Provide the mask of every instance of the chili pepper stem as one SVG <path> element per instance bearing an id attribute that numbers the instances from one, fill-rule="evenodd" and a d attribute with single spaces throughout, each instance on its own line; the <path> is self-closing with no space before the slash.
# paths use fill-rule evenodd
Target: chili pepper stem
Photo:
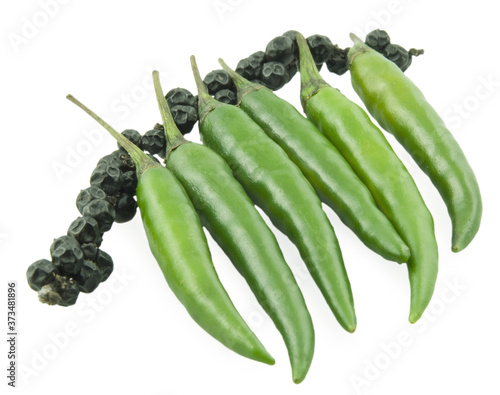
<path id="1" fill-rule="evenodd" d="M 239 104 L 243 97 L 247 94 L 260 89 L 268 89 L 262 85 L 252 82 L 248 80 L 229 67 L 221 57 L 217 60 L 222 67 L 231 77 L 237 88 L 237 100 Z"/>
<path id="2" fill-rule="evenodd" d="M 171 151 L 183 144 L 187 142 L 179 130 L 173 118 L 168 105 L 159 80 L 159 72 L 155 70 L 152 74 L 155 92 L 164 127 L 165 135 L 167 144 L 165 161 L 165 163 Z"/>
<path id="3" fill-rule="evenodd" d="M 297 33 L 296 40 L 298 45 L 299 51 L 300 74 L 301 78 L 301 104 L 305 110 L 307 100 L 322 88 L 328 85 L 320 75 L 316 66 L 312 60 L 313 58 L 306 40 L 301 33 Z"/>
<path id="4" fill-rule="evenodd" d="M 200 75 L 194 54 L 190 58 L 191 66 L 197 88 L 198 92 L 198 107 L 199 119 L 200 125 L 205 117 L 210 111 L 222 104 L 213 98 L 208 92 L 208 90 Z"/>
<path id="5" fill-rule="evenodd" d="M 347 55 L 348 63 L 349 68 L 354 58 L 358 55 L 367 51 L 369 49 L 368 48 L 364 42 L 356 35 L 354 33 L 350 33 L 350 38 L 353 42 L 354 43 L 353 47 L 349 50 Z"/>
<path id="6" fill-rule="evenodd" d="M 349 36 L 351 40 L 352 40 L 354 44 L 359 43 L 363 43 L 363 39 L 362 41 L 361 38 L 359 38 L 356 34 L 352 33 L 350 33 Z"/>
<path id="7" fill-rule="evenodd" d="M 70 94 L 65 97 L 80 108 L 94 119 L 115 138 L 122 147 L 128 152 L 135 164 L 138 177 L 139 177 L 151 168 L 162 166 L 160 165 L 149 157 L 133 143 L 121 134 L 119 133 L 95 113 Z"/>

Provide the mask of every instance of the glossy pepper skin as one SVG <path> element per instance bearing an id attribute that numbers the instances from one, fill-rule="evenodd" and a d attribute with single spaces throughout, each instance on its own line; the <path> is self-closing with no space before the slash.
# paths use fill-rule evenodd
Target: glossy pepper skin
<path id="1" fill-rule="evenodd" d="M 377 204 L 394 226 L 411 251 L 411 258 L 407 261 L 411 291 L 410 322 L 416 322 L 425 310 L 432 296 L 438 272 L 438 251 L 434 231 L 433 219 L 421 196 L 413 179 L 378 127 L 372 123 L 366 112 L 335 89 L 330 86 L 321 78 L 311 57 L 306 43 L 302 36 L 298 35 L 297 40 L 300 48 L 301 78 L 302 83 L 301 100 L 305 112 L 309 118 L 337 148 L 371 192 Z"/>
<path id="2" fill-rule="evenodd" d="M 194 320 L 212 336 L 234 351 L 249 358 L 266 363 L 273 364 L 274 360 L 267 352 L 238 313 L 219 280 L 212 262 L 206 239 L 199 219 L 183 187 L 170 171 L 162 167 L 157 167 L 146 172 L 139 178 L 137 190 L 137 200 L 150 248 L 160 267 L 169 286 Z"/>
<path id="3" fill-rule="evenodd" d="M 453 227 L 452 242 L 452 251 L 458 252 L 466 247 L 472 240 L 479 229 L 482 212 L 482 202 L 479 188 L 475 175 L 458 143 L 446 127 L 442 119 L 427 101 L 422 93 L 408 77 L 394 64 L 361 42 L 356 42 L 349 52 L 348 57 L 352 85 L 366 106 L 368 110 L 383 128 L 395 136 L 398 140 L 411 155 L 423 171 L 428 175 L 446 203 Z"/>
<path id="4" fill-rule="evenodd" d="M 93 117 L 118 140 L 131 156 L 135 163 L 138 176 L 137 201 L 150 248 L 171 289 L 193 319 L 208 333 L 227 347 L 245 357 L 269 364 L 274 364 L 274 360 L 268 353 L 237 311 L 219 280 L 213 264 L 205 235 L 198 216 L 187 194 L 180 183 L 170 171 L 147 156 L 141 150 L 75 99 L 69 96 L 71 101 L 78 105 Z"/>
<path id="5" fill-rule="evenodd" d="M 200 134 L 204 144 L 211 148 L 224 158 L 231 168 L 235 177 L 242 185 L 251 200 L 267 214 L 275 226 L 290 238 L 297 247 L 310 272 L 340 324 L 349 332 L 355 331 L 356 320 L 351 289 L 336 236 L 330 223 L 313 188 L 297 167 L 280 147 L 268 137 L 265 133 L 247 114 L 237 107 L 217 102 L 206 93 L 193 58 L 192 65 L 197 79 L 200 120 Z"/>
<path id="6" fill-rule="evenodd" d="M 223 158 L 207 147 L 184 140 L 171 116 L 158 79 L 158 74 L 154 74 L 155 87 L 166 134 L 167 148 L 166 166 L 181 183 L 193 204 L 203 224 L 247 282 L 260 304 L 271 318 L 282 335 L 288 349 L 292 367 L 293 380 L 297 383 L 303 380 L 310 364 L 314 345 L 314 332 L 313 325 L 302 294 L 289 267 L 285 260 L 274 235 L 258 212 L 240 184 L 235 179 L 230 168 Z"/>
<path id="7" fill-rule="evenodd" d="M 293 162 L 297 165 L 316 191 L 321 200 L 332 208 L 343 222 L 371 249 L 385 258 L 401 263 L 409 259 L 410 251 L 390 222 L 378 208 L 370 192 L 336 148 L 317 128 L 313 123 L 298 112 L 294 106 L 277 96 L 270 90 L 261 85 L 250 82 L 230 69 L 223 61 L 219 60 L 224 69 L 232 76 L 237 88 L 239 105 L 288 155 Z"/>

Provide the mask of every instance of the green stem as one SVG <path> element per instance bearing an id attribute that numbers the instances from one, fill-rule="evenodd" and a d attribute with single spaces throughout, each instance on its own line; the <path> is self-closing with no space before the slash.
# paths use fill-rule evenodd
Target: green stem
<path id="1" fill-rule="evenodd" d="M 153 80 L 156 97 L 160 112 L 163 123 L 165 134 L 167 147 L 166 154 L 166 160 L 167 160 L 169 153 L 174 149 L 183 144 L 187 142 L 184 138 L 182 134 L 179 130 L 173 118 L 161 86 L 159 78 L 159 72 L 155 70 L 153 73 Z"/>
<path id="2" fill-rule="evenodd" d="M 222 58 L 219 58 L 218 61 L 224 70 L 230 75 L 234 82 L 237 89 L 238 103 L 241 102 L 242 98 L 247 94 L 253 91 L 265 88 L 264 86 L 250 81 L 245 78 L 232 69 L 226 64 Z"/>
<path id="3" fill-rule="evenodd" d="M 352 40 L 354 44 L 359 43 L 363 43 L 363 39 L 362 41 L 356 34 L 353 33 L 350 33 L 349 36 L 351 40 Z"/>
<path id="4" fill-rule="evenodd" d="M 156 167 L 160 167 L 160 165 L 148 156 L 139 148 L 124 136 L 119 133 L 95 113 L 70 94 L 65 97 L 80 108 L 94 119 L 115 138 L 122 147 L 128 152 L 135 164 L 138 177 L 139 177 L 150 168 Z"/>
<path id="5" fill-rule="evenodd" d="M 306 40 L 301 33 L 297 33 L 296 39 L 299 50 L 299 57 L 301 81 L 301 102 L 304 109 L 305 110 L 307 102 L 311 96 L 312 96 L 323 87 L 329 86 L 320 75 L 313 58 Z"/>
<path id="6" fill-rule="evenodd" d="M 367 46 L 358 36 L 353 33 L 350 33 L 350 38 L 353 42 L 354 43 L 353 47 L 349 50 L 347 55 L 348 65 L 350 67 L 354 58 L 358 55 L 368 51 L 373 50 Z"/>
<path id="7" fill-rule="evenodd" d="M 202 79 L 198 69 L 194 55 L 190 57 L 191 66 L 194 78 L 196 83 L 198 94 L 198 101 L 199 99 L 198 107 L 199 119 L 200 125 L 207 114 L 215 108 L 223 104 L 214 99 L 208 92 L 208 90 L 205 84 Z"/>

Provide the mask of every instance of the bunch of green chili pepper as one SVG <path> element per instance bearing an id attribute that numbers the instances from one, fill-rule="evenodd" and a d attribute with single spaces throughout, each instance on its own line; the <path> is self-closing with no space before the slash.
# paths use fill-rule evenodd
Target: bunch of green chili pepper
<path id="1" fill-rule="evenodd" d="M 301 102 L 308 117 L 337 148 L 371 192 L 376 202 L 409 247 L 411 255 L 407 263 L 408 267 L 411 290 L 410 322 L 416 322 L 423 313 L 432 296 L 437 276 L 438 266 L 438 252 L 434 232 L 434 223 L 431 214 L 427 208 L 413 179 L 382 133 L 372 122 L 364 110 L 329 85 L 321 78 L 313 60 L 306 42 L 302 35 L 298 34 L 297 39 L 300 52 L 301 89 Z"/>
<path id="2" fill-rule="evenodd" d="M 297 383 L 303 380 L 309 368 L 314 353 L 314 331 L 311 319 L 301 292 L 285 260 L 274 235 L 266 224 L 241 186 L 235 179 L 229 166 L 218 154 L 208 147 L 185 140 L 175 124 L 160 85 L 158 72 L 154 71 L 153 76 L 155 89 L 166 135 L 167 147 L 166 166 L 182 184 L 205 226 L 245 279 L 259 302 L 272 319 L 281 333 L 288 348 L 292 367 L 293 380 Z"/>
<path id="3" fill-rule="evenodd" d="M 235 178 L 240 182 L 250 198 L 267 213 L 274 225 L 290 238 L 297 247 L 308 269 L 324 296 L 332 311 L 343 328 L 350 332 L 355 331 L 356 323 L 352 293 L 338 242 L 333 229 L 312 186 L 283 150 L 243 111 L 237 107 L 218 102 L 209 95 L 200 77 L 194 57 L 190 58 L 198 90 L 199 104 L 200 133 L 203 143 L 211 148 L 224 158 L 232 169 Z"/>
<path id="4" fill-rule="evenodd" d="M 297 165 L 316 191 L 321 200 L 330 206 L 344 223 L 354 231 L 367 246 L 384 257 L 401 263 L 407 261 L 410 255 L 409 249 L 389 221 L 378 208 L 370 192 L 337 149 L 316 127 L 312 122 L 303 116 L 290 104 L 276 95 L 270 90 L 261 85 L 250 82 L 230 69 L 220 58 L 221 66 L 232 76 L 237 88 L 239 106 L 279 145 L 283 148 L 293 162 Z"/>
<path id="5" fill-rule="evenodd" d="M 184 188 L 171 171 L 151 159 L 132 143 L 72 96 L 68 94 L 68 99 L 77 105 L 99 122 L 127 151 L 135 162 L 138 177 L 137 200 L 150 248 L 164 275 L 169 286 L 194 320 L 211 335 L 229 348 L 242 355 L 252 359 L 274 365 L 274 360 L 240 316 L 220 282 L 213 265 L 206 238 L 203 232 L 200 220 Z"/>
<path id="6" fill-rule="evenodd" d="M 192 56 L 191 64 L 198 91 L 199 130 L 203 145 L 187 141 L 176 126 L 160 84 L 158 71 L 153 71 L 153 81 L 166 139 L 165 166 L 154 160 L 72 96 L 67 97 L 102 125 L 128 153 L 135 164 L 137 175 L 137 201 L 150 248 L 169 286 L 191 316 L 204 330 L 231 350 L 256 361 L 274 365 L 274 360 L 238 313 L 217 276 L 202 226 L 207 229 L 232 262 L 281 334 L 288 350 L 294 383 L 300 383 L 305 378 L 313 358 L 315 341 L 314 328 L 304 298 L 272 232 L 253 205 L 261 207 L 275 226 L 295 244 L 310 273 L 341 326 L 351 333 L 357 326 L 351 287 L 335 232 L 321 206 L 321 201 L 329 205 L 366 246 L 387 259 L 407 264 L 411 289 L 410 322 L 418 321 L 431 299 L 438 272 L 438 252 L 433 219 L 413 179 L 381 131 L 371 120 L 365 111 L 321 78 L 306 40 L 297 32 L 301 80 L 301 101 L 306 117 L 270 90 L 239 75 L 219 59 L 222 66 L 234 81 L 238 96 L 236 105 L 224 104 L 210 96 Z M 348 53 L 348 63 L 353 87 L 379 124 L 397 138 L 431 179 L 446 202 L 453 226 L 452 251 L 459 251 L 467 246 L 478 231 L 482 212 L 481 197 L 475 176 L 458 144 L 418 88 L 391 62 L 352 36 L 355 43 Z"/>

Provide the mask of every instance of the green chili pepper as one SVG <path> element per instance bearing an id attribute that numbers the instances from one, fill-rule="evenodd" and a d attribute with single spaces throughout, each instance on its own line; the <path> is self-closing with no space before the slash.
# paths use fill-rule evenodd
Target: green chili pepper
<path id="1" fill-rule="evenodd" d="M 336 236 L 330 223 L 313 188 L 297 167 L 280 147 L 268 137 L 265 133 L 247 114 L 237 107 L 218 102 L 210 96 L 200 77 L 194 58 L 190 57 L 198 89 L 199 105 L 200 133 L 204 144 L 211 148 L 224 158 L 231 168 L 236 179 L 240 182 L 252 201 L 266 212 L 275 226 L 290 238 L 297 247 L 310 272 L 340 324 L 349 332 L 353 332 L 357 326 L 351 289 Z"/>
<path id="2" fill-rule="evenodd" d="M 472 240 L 479 229 L 482 212 L 482 203 L 478 184 L 475 176 L 460 146 L 446 127 L 442 119 L 427 101 L 422 93 L 415 85 L 399 68 L 363 43 L 352 34 L 355 43 L 348 53 L 348 59 L 352 85 L 366 106 L 368 110 L 383 128 L 395 136 L 398 140 L 411 155 L 423 171 L 428 175 L 446 203 L 453 227 L 452 242 L 452 251 L 457 252 L 465 248 Z"/>
<path id="3" fill-rule="evenodd" d="M 314 347 L 314 328 L 302 294 L 285 260 L 274 235 L 266 224 L 241 186 L 234 177 L 230 168 L 223 158 L 208 147 L 185 140 L 175 124 L 164 96 L 159 80 L 159 74 L 155 70 L 153 77 L 156 94 L 166 134 L 167 148 L 166 166 L 182 184 L 194 205 L 203 224 L 228 256 L 247 282 L 259 302 L 272 319 L 285 340 L 291 362 L 293 379 L 297 384 L 303 380 L 308 370 L 312 359 Z"/>
<path id="4" fill-rule="evenodd" d="M 410 255 L 410 251 L 387 218 L 378 208 L 370 192 L 343 157 L 333 145 L 316 127 L 313 123 L 298 112 L 291 104 L 275 95 L 272 91 L 259 84 L 250 82 L 235 72 L 219 59 L 222 66 L 232 77 L 237 88 L 239 105 L 273 140 L 283 148 L 290 158 L 300 169 L 315 189 L 320 199 L 332 208 L 343 222 L 370 248 L 387 259 L 401 263 L 407 261 Z"/>
<path id="5" fill-rule="evenodd" d="M 397 156 L 381 131 L 371 121 L 366 112 L 324 81 L 319 74 L 307 44 L 302 35 L 298 34 L 297 39 L 300 52 L 301 90 L 301 101 L 305 112 L 309 118 L 337 148 L 371 192 L 376 202 L 409 247 L 412 255 L 407 262 L 411 289 L 410 323 L 416 322 L 424 311 L 432 296 L 438 272 L 438 253 L 433 219 L 420 194 L 414 181 L 403 164 Z"/>
<path id="6" fill-rule="evenodd" d="M 150 248 L 172 290 L 194 320 L 213 337 L 232 350 L 246 357 L 269 364 L 274 364 L 274 360 L 244 321 L 234 306 L 217 276 L 199 218 L 183 187 L 170 171 L 144 154 L 141 150 L 72 96 L 68 94 L 68 98 L 99 122 L 127 151 L 135 162 L 138 177 L 137 200 Z"/>

